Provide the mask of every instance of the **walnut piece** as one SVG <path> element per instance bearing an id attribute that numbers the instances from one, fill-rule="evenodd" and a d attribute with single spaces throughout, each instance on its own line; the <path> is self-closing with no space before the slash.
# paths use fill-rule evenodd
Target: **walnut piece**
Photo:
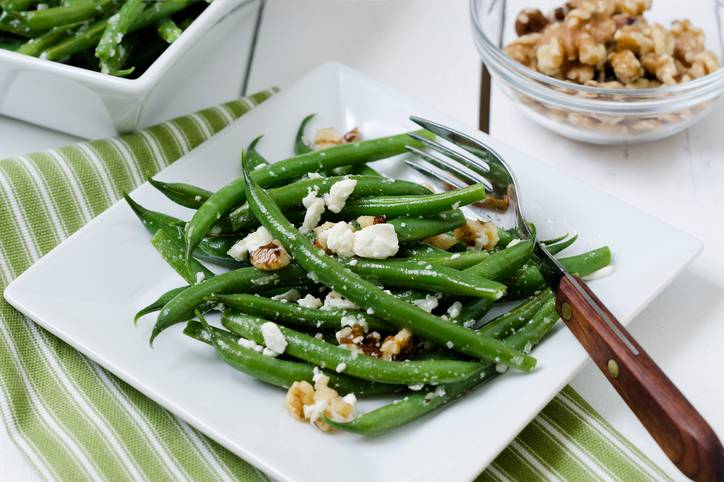
<path id="1" fill-rule="evenodd" d="M 516 33 L 520 36 L 539 32 L 544 29 L 548 23 L 548 19 L 544 15 L 539 9 L 526 8 L 522 10 L 516 18 L 515 27 Z"/>
<path id="2" fill-rule="evenodd" d="M 412 345 L 412 332 L 405 328 L 403 328 L 396 335 L 386 337 L 380 348 L 382 359 L 387 360 L 394 360 L 411 349 Z"/>
<path id="3" fill-rule="evenodd" d="M 280 269 L 286 266 L 290 263 L 290 257 L 286 250 L 277 241 L 272 241 L 272 242 L 262 246 L 250 253 L 250 262 L 257 269 L 265 271 L 272 271 Z"/>
<path id="4" fill-rule="evenodd" d="M 485 221 L 468 219 L 465 225 L 459 227 L 454 230 L 455 238 L 469 246 L 479 249 L 491 250 L 497 245 L 499 238 L 497 228 L 494 223 Z"/>
<path id="5" fill-rule="evenodd" d="M 340 396 L 337 391 L 328 386 L 329 378 L 315 367 L 314 372 L 314 387 L 307 381 L 295 381 L 287 392 L 285 400 L 287 411 L 296 419 L 300 421 L 308 421 L 324 432 L 333 431 L 332 427 L 324 421 L 324 416 L 337 422 L 350 422 L 356 415 L 356 399 L 354 394 L 349 394 L 344 397 Z"/>

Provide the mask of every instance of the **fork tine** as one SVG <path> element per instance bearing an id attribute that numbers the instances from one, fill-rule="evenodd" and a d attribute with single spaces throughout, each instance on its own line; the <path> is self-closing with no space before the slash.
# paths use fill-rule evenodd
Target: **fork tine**
<path id="1" fill-rule="evenodd" d="M 457 152 L 446 146 L 426 138 L 413 133 L 411 133 L 410 137 L 414 138 L 424 145 L 438 152 L 443 155 L 445 155 L 462 163 L 472 163 L 474 164 L 480 161 L 472 159 L 461 152 Z M 491 169 L 485 161 L 479 166 L 487 172 Z"/>
<path id="2" fill-rule="evenodd" d="M 461 169 L 457 166 L 432 154 L 411 146 L 406 146 L 407 150 L 419 156 L 426 161 L 439 169 L 454 175 L 468 184 L 483 184 L 487 191 L 492 191 L 492 186 L 483 176 L 477 177 Z"/>
<path id="3" fill-rule="evenodd" d="M 503 164 L 502 159 L 498 153 L 480 141 L 458 131 L 449 128 L 438 123 L 415 116 L 411 116 L 410 119 L 417 124 L 444 139 L 476 156 L 476 159 L 461 157 L 457 160 L 467 168 L 483 176 L 490 170 L 490 161 L 496 161 Z"/>
<path id="4" fill-rule="evenodd" d="M 429 176 L 444 184 L 446 189 L 450 187 L 460 189 L 466 186 L 462 183 L 460 181 L 441 173 L 437 170 L 429 168 L 428 166 L 419 164 L 412 160 L 407 160 L 403 161 L 409 166 L 424 175 Z"/>

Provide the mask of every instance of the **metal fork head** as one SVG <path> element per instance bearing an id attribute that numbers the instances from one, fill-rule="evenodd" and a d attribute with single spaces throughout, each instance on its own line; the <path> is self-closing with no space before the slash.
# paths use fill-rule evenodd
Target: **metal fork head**
<path id="1" fill-rule="evenodd" d="M 438 142 L 412 135 L 430 151 L 424 151 L 408 145 L 408 150 L 417 155 L 415 159 L 406 161 L 408 165 L 428 176 L 433 177 L 455 187 L 461 187 L 466 184 L 479 183 L 484 185 L 489 198 L 483 205 L 474 207 L 482 215 L 488 218 L 495 218 L 497 224 L 506 229 L 515 229 L 521 239 L 528 239 L 533 235 L 522 214 L 520 206 L 520 193 L 514 173 L 498 153 L 480 141 L 460 132 L 432 121 L 412 116 L 412 121 L 450 143 L 450 147 Z M 501 207 L 506 207 L 501 217 Z M 497 209 L 491 209 L 494 205 Z"/>

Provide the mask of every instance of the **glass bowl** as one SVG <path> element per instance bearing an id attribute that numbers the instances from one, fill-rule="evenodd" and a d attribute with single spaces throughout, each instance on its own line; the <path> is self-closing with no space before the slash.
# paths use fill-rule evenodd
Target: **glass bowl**
<path id="1" fill-rule="evenodd" d="M 587 86 L 557 79 L 532 70 L 507 56 L 501 48 L 517 37 L 514 27 L 517 12 L 528 7 L 538 8 L 546 13 L 563 4 L 565 0 L 469 0 L 474 39 L 482 60 L 503 92 L 519 107 L 524 114 L 543 126 L 566 137 L 585 142 L 601 144 L 621 144 L 654 141 L 677 133 L 696 123 L 707 114 L 724 91 L 724 68 L 696 80 L 672 86 L 642 89 L 616 89 Z M 722 58 L 724 39 L 721 25 L 724 20 L 724 0 L 700 0 L 688 2 L 684 10 L 681 3 L 664 0 L 654 0 L 652 8 L 643 15 L 650 22 L 658 22 L 668 28 L 672 20 L 686 18 L 695 26 L 703 29 L 706 35 L 706 47 Z"/>

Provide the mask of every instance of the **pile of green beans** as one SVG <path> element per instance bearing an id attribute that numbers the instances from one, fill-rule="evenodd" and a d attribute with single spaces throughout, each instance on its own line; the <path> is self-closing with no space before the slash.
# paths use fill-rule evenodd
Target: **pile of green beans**
<path id="1" fill-rule="evenodd" d="M 263 147 L 263 136 L 256 137 L 242 155 L 241 176 L 217 191 L 186 183 L 151 180 L 151 184 L 169 200 L 193 211 L 189 221 L 145 208 L 126 194 L 127 204 L 152 235 L 151 244 L 185 283 L 161 295 L 136 313 L 133 323 L 158 312 L 149 337 L 152 344 L 163 331 L 185 322 L 183 334 L 211 346 L 222 361 L 249 376 L 280 388 L 289 388 L 296 382 L 312 383 L 323 373 L 340 395 L 354 393 L 357 397 L 399 393 L 402 398 L 343 423 L 325 417 L 326 423 L 337 429 L 367 435 L 379 434 L 418 420 L 511 368 L 525 373 L 535 370 L 537 360 L 529 353 L 556 324 L 555 297 L 546 284 L 533 251 L 535 240 L 517 240 L 514 232 L 499 230 L 499 244 L 489 251 L 464 245 L 462 240 L 448 250 L 432 246 L 425 240 L 439 234 L 455 235 L 453 230 L 467 223 L 464 207 L 484 200 L 486 192 L 480 184 L 436 194 L 420 184 L 382 177 L 365 163 L 401 154 L 414 140 L 405 134 L 314 150 L 304 141 L 304 131 L 314 116 L 304 118 L 295 137 L 294 157 L 271 163 L 258 150 Z M 303 234 L 297 228 L 306 214 L 302 201 L 312 191 L 321 199 L 336 183 L 346 180 L 357 181 L 339 213 L 325 213 L 323 220 L 345 221 L 359 229 L 364 215 L 393 227 L 399 244 L 398 254 L 383 260 L 340 256 L 323 250 L 314 232 Z M 226 251 L 261 227 L 289 254 L 290 263 L 267 272 L 230 256 Z M 570 271 L 584 277 L 612 263 L 610 248 L 604 247 L 574 256 L 559 257 L 560 262 Z M 283 353 L 267 352 L 264 328 L 273 323 L 286 343 Z M 577 235 L 543 241 L 552 253 L 559 254 L 576 242 Z M 383 347 L 405 332 L 412 342 L 396 354 L 383 353 Z M 221 311 L 221 329 L 205 319 L 214 309 Z M 520 301 L 502 312 L 499 304 Z M 494 308 L 498 316 L 487 315 Z M 348 343 L 360 343 L 357 350 Z"/>
<path id="2" fill-rule="evenodd" d="M 139 77 L 169 45 L 177 40 L 183 32 L 206 7 L 208 3 L 202 0 L 42 0 L 1 0 L 0 5 L 0 47 L 27 55 L 64 63 L 114 76 L 125 77 Z"/>

